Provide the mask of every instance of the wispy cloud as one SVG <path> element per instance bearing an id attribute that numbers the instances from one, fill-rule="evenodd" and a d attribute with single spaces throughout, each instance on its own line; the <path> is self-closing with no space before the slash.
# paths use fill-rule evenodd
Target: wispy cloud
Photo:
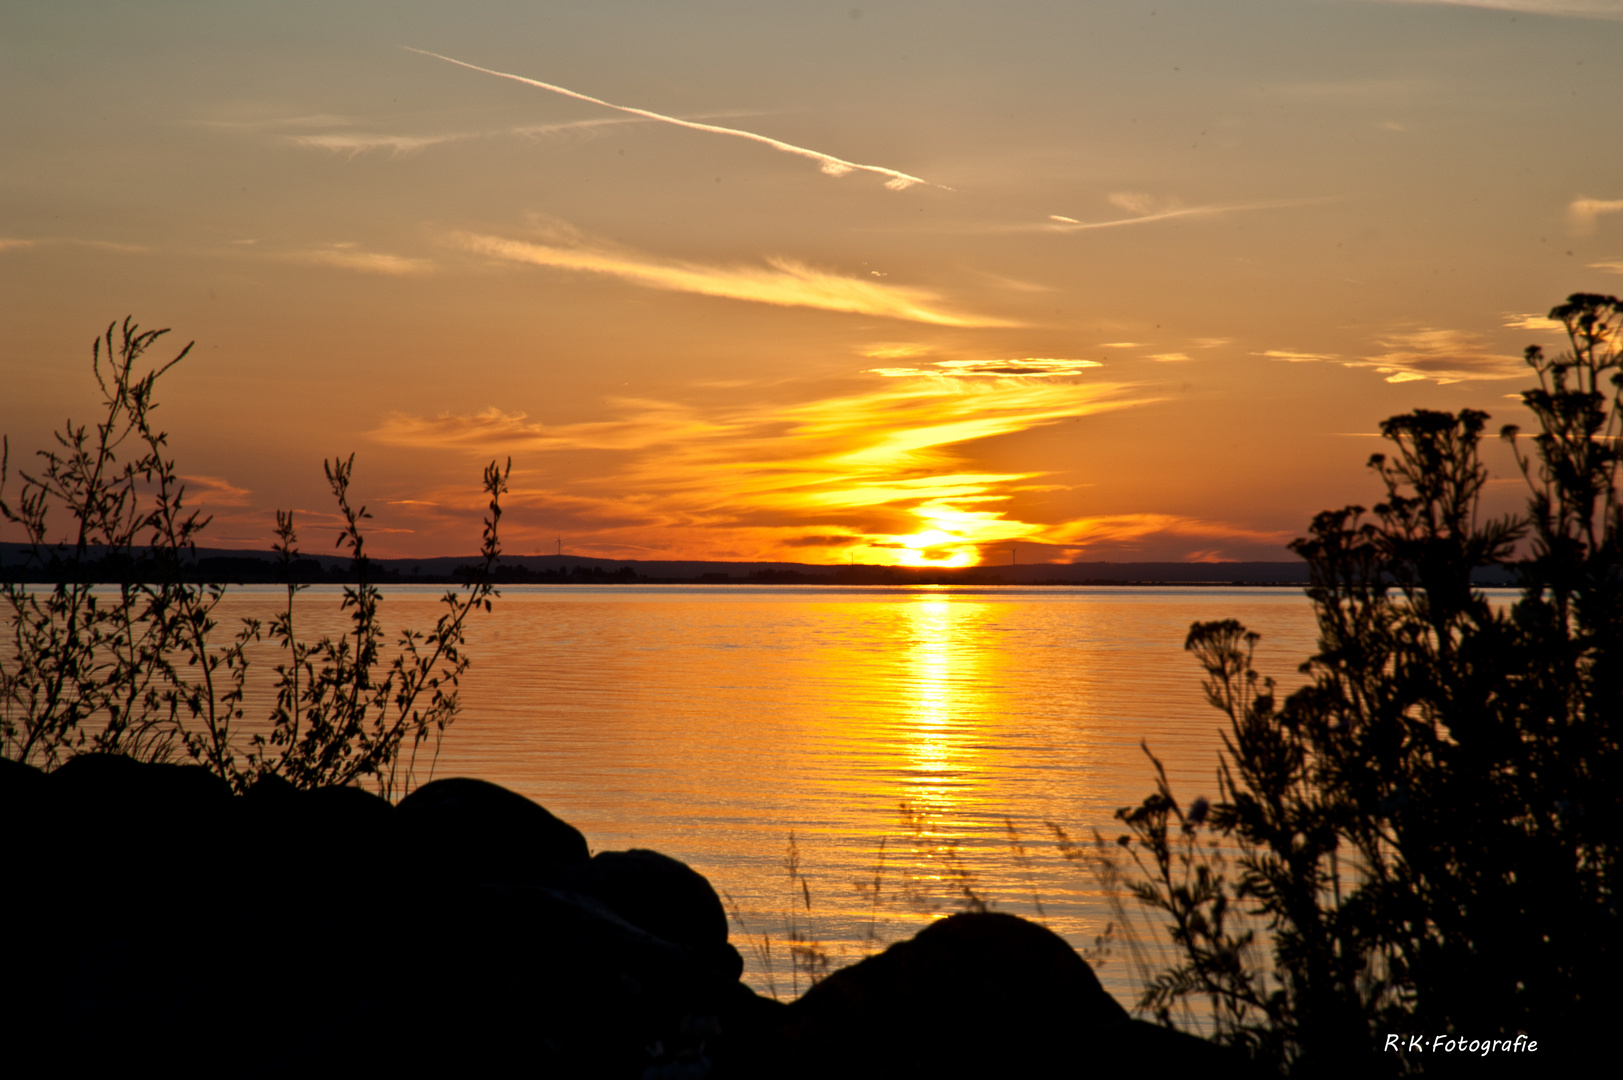
<path id="1" fill-rule="evenodd" d="M 250 505 L 251 490 L 233 484 L 223 478 L 204 475 L 183 475 L 179 478 L 187 485 L 186 492 L 191 502 L 203 506 L 223 506 L 236 507 Z"/>
<path id="2" fill-rule="evenodd" d="M 1084 369 L 1102 367 L 1100 362 L 1091 360 L 1051 358 L 1026 358 L 1020 359 L 963 360 L 939 361 L 927 367 L 889 367 L 870 369 L 868 373 L 889 377 L 950 377 L 955 378 L 1000 377 L 1036 378 L 1079 375 Z"/>
<path id="3" fill-rule="evenodd" d="M 977 561 L 981 545 L 1049 534 L 1054 525 L 1016 519 L 1004 507 L 1039 474 L 989 471 L 973 464 L 972 444 L 1131 403 L 1120 385 L 1047 379 L 926 378 L 883 382 L 877 389 L 788 403 L 709 408 L 659 401 L 614 401 L 617 415 L 600 422 L 540 425 L 521 413 L 492 408 L 476 415 L 391 416 L 372 435 L 386 444 L 438 448 L 542 462 L 529 476 L 544 475 L 547 453 L 569 453 L 569 478 L 514 484 L 514 503 L 570 518 L 574 549 L 613 555 L 802 559 L 810 548 L 827 550 L 831 557 L 912 564 L 965 565 Z"/>
<path id="4" fill-rule="evenodd" d="M 1623 18 L 1623 0 L 1376 0 L 1385 3 L 1425 4 L 1474 7 L 1542 15 L 1595 17 L 1600 18 Z"/>
<path id="5" fill-rule="evenodd" d="M 1206 549 L 1181 551 L 1179 557 L 1192 559 L 1211 558 L 1220 552 L 1211 545 L 1237 541 L 1247 544 L 1283 547 L 1293 536 L 1287 532 L 1251 529 L 1229 523 L 1169 514 L 1148 512 L 1087 517 L 1071 520 L 1047 531 L 1043 538 L 1046 543 L 1070 549 L 1072 557 L 1097 557 L 1097 549 L 1106 548 L 1117 556 L 1138 554 L 1141 549 L 1153 547 L 1164 552 L 1177 539 L 1196 542 Z"/>
<path id="6" fill-rule="evenodd" d="M 26 250 L 44 247 L 60 246 L 83 247 L 126 254 L 140 254 L 152 251 L 150 247 L 97 240 L 91 240 L 69 237 L 0 237 L 0 251 L 15 250 Z"/>
<path id="7" fill-rule="evenodd" d="M 193 120 L 194 124 L 204 127 L 237 130 L 272 130 L 297 127 L 308 128 L 334 128 L 354 126 L 357 122 L 354 118 L 335 114 L 320 113 L 298 116 L 280 116 L 225 119 Z"/>
<path id="8" fill-rule="evenodd" d="M 1181 362 L 1191 360 L 1189 356 L 1181 352 L 1167 352 L 1169 353 L 1151 354 L 1148 359 L 1160 362 Z"/>
<path id="9" fill-rule="evenodd" d="M 1349 366 L 1372 368 L 1393 383 L 1431 379 L 1442 385 L 1470 379 L 1512 379 L 1526 373 L 1523 358 L 1492 352 L 1477 334 L 1457 330 L 1426 328 L 1420 330 L 1390 334 L 1378 342 L 1388 352 L 1354 361 L 1344 361 Z"/>
<path id="10" fill-rule="evenodd" d="M 1503 324 L 1506 328 L 1547 331 L 1564 331 L 1564 324 L 1558 321 L 1545 316 L 1532 313 L 1506 313 L 1506 320 Z"/>
<path id="11" fill-rule="evenodd" d="M 1589 264 L 1590 268 L 1598 269 L 1617 274 L 1623 274 L 1623 259 L 1614 259 Z"/>
<path id="12" fill-rule="evenodd" d="M 1576 235 L 1586 235 L 1594 233 L 1599 216 L 1623 211 L 1623 199 L 1606 200 L 1583 197 L 1577 197 L 1569 204 L 1567 213 L 1570 232 Z"/>
<path id="13" fill-rule="evenodd" d="M 869 172 L 886 177 L 885 187 L 899 191 L 915 185 L 943 186 L 887 167 L 857 163 L 749 131 L 688 120 L 635 107 L 620 105 L 559 86 L 511 73 L 494 70 L 425 50 L 407 47 L 408 51 L 438 59 L 479 72 L 507 79 L 565 96 L 647 119 L 702 132 L 741 138 L 768 146 L 775 150 L 813 160 L 819 164 L 820 171 L 830 176 L 840 176 L 856 171 Z"/>
<path id="14" fill-rule="evenodd" d="M 518 136 L 533 139 L 597 134 L 610 127 L 649 123 L 641 117 L 603 117 L 555 123 L 523 125 L 493 130 L 416 135 L 383 133 L 367 131 L 322 131 L 278 136 L 294 146 L 323 150 L 352 157 L 372 151 L 387 151 L 393 156 L 402 156 L 433 146 L 476 139 Z M 351 126 L 348 121 L 333 116 L 324 127 Z"/>
<path id="15" fill-rule="evenodd" d="M 924 344 L 907 342 L 876 343 L 862 350 L 861 355 L 871 359 L 903 359 L 925 354 L 930 351 L 930 347 Z"/>
<path id="16" fill-rule="evenodd" d="M 310 263 L 366 273 L 393 276 L 415 276 L 430 272 L 434 266 L 429 259 L 360 250 L 359 245 L 352 242 L 342 242 L 315 249 L 281 253 L 274 256 L 287 261 Z"/>
<path id="17" fill-rule="evenodd" d="M 1478 334 L 1450 329 L 1424 328 L 1416 330 L 1395 330 L 1377 340 L 1376 345 L 1386 351 L 1372 356 L 1350 357 L 1339 354 L 1277 349 L 1251 353 L 1268 359 L 1293 363 L 1338 363 L 1345 367 L 1373 369 L 1391 383 L 1428 380 L 1446 384 L 1468 380 L 1494 380 L 1518 377 L 1526 371 L 1523 358 L 1493 352 Z M 1536 328 L 1537 316 L 1521 316 L 1506 326 Z"/>
<path id="18" fill-rule="evenodd" d="M 1186 218 L 1215 216 L 1241 212 L 1289 207 L 1324 201 L 1319 199 L 1298 199 L 1268 200 L 1240 203 L 1219 203 L 1185 206 L 1175 199 L 1134 192 L 1119 192 L 1108 196 L 1108 201 L 1117 208 L 1129 211 L 1134 216 L 1094 221 L 1087 221 L 1068 216 L 1050 215 L 1047 222 L 1034 225 L 1013 226 L 1010 231 L 1039 231 L 1064 233 L 1133 226 Z"/>
<path id="19" fill-rule="evenodd" d="M 611 276 L 645 287 L 784 306 L 797 306 L 891 318 L 952 327 L 1001 327 L 1019 325 L 1002 319 L 947 310 L 933 292 L 821 271 L 789 258 L 769 257 L 764 267 L 738 266 L 727 267 L 659 259 L 564 236 L 565 243 L 539 243 L 463 232 L 452 238 L 467 250 L 494 259 Z"/>
<path id="20" fill-rule="evenodd" d="M 407 154 L 431 146 L 474 137 L 468 134 L 425 135 L 421 136 L 381 134 L 361 132 L 327 132 L 323 133 L 282 136 L 286 141 L 297 146 L 327 150 L 352 156 L 374 150 L 386 150 L 395 155 Z"/>
<path id="21" fill-rule="evenodd" d="M 1329 362 L 1341 359 L 1339 355 L 1307 352 L 1291 350 L 1269 350 L 1251 354 L 1262 356 L 1271 359 L 1294 363 L 1311 362 Z"/>

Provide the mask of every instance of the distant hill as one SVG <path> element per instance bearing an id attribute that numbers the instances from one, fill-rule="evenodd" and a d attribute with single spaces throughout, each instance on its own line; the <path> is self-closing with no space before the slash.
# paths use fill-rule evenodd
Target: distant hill
<path id="1" fill-rule="evenodd" d="M 1298 560 L 1271 562 L 1099 562 L 987 566 L 957 569 L 760 562 L 607 559 L 567 555 L 503 556 L 497 577 L 503 583 L 876 584 L 1146 585 L 1150 584 L 1296 586 L 1306 585 L 1305 563 Z M 182 575 L 188 580 L 234 583 L 268 583 L 280 580 L 274 552 L 200 547 Z M 451 583 L 465 580 L 478 560 L 472 555 L 411 559 L 373 559 L 372 579 L 380 584 Z M 63 578 L 67 571 L 61 565 L 26 565 L 26 545 L 0 542 L 0 577 L 49 583 Z M 310 583 L 348 583 L 356 580 L 348 557 L 302 554 L 294 569 L 295 580 Z M 113 562 L 94 549 L 86 578 L 93 581 L 138 580 L 145 576 L 141 558 Z M 1513 585 L 1513 576 L 1505 568 L 1488 567 L 1478 572 L 1478 584 Z"/>

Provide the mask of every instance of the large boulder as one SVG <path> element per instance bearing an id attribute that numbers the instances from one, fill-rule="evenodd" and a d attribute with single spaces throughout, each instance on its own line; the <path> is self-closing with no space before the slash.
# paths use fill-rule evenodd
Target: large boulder
<path id="1" fill-rule="evenodd" d="M 560 886 L 599 901 L 622 919 L 664 940 L 685 946 L 734 981 L 742 972 L 743 960 L 729 941 L 728 918 L 718 895 L 706 878 L 681 861 L 651 850 L 636 849 L 602 853 L 566 872 Z"/>
<path id="2" fill-rule="evenodd" d="M 1210 1044 L 1132 1020 L 1068 943 L 1041 925 L 1004 913 L 963 913 L 934 923 L 912 938 L 824 979 L 786 1009 L 779 1028 L 745 1043 L 728 1062 L 730 1076 L 810 1078 L 1089 1076 L 1198 1067 L 1207 1078 L 1232 1075 L 1244 1065 Z"/>
<path id="3" fill-rule="evenodd" d="M 549 885 L 572 866 L 585 863 L 591 855 L 583 834 L 533 801 L 496 784 L 469 778 L 435 780 L 411 793 L 396 806 L 392 823 L 397 852 L 427 884 L 482 882 L 507 885 Z"/>
<path id="4" fill-rule="evenodd" d="M 435 909 L 387 945 L 400 962 L 380 965 L 382 977 L 366 979 L 366 993 L 346 1011 L 297 1026 L 294 1037 L 263 1056 L 255 1074 L 263 1080 L 386 1075 L 397 1079 L 513 1075 L 623 1078 L 705 1076 L 737 984 L 697 960 L 691 951 L 635 927 L 587 896 L 539 886 L 471 885 L 440 892 Z"/>

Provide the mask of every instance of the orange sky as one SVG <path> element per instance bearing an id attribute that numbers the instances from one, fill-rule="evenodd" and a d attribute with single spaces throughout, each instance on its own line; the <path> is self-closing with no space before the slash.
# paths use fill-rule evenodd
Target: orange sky
<path id="1" fill-rule="evenodd" d="M 9 5 L 0 16 L 0 421 L 17 461 L 66 417 L 91 417 L 90 340 L 125 313 L 198 346 L 164 383 L 160 414 L 192 496 L 216 515 L 205 543 L 266 548 L 276 507 L 297 509 L 309 551 L 332 543 L 320 461 L 353 451 L 379 555 L 463 554 L 477 547 L 482 462 L 512 455 L 508 551 L 606 556 L 928 564 L 1087 559 L 1276 558 L 1317 509 L 1376 496 L 1363 465 L 1380 418 L 1415 407 L 1477 407 L 1520 423 L 1521 347 L 1558 340 L 1536 316 L 1574 290 L 1618 292 L 1623 274 L 1623 152 L 1608 119 L 1623 96 L 1623 0 L 977 3 L 315 3 Z M 1520 484 L 1505 473 L 1492 498 L 1509 506 Z"/>

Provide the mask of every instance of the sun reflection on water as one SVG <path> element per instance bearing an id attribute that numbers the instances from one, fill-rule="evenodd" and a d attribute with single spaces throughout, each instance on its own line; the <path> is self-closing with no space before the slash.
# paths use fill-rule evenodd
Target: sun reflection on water
<path id="1" fill-rule="evenodd" d="M 907 785 L 912 799 L 938 814 L 946 811 L 962 812 L 974 785 L 980 753 L 974 734 L 987 709 L 981 675 L 984 654 L 977 636 L 977 608 L 943 595 L 925 594 L 904 607 L 907 632 L 906 673 L 903 696 Z"/>

